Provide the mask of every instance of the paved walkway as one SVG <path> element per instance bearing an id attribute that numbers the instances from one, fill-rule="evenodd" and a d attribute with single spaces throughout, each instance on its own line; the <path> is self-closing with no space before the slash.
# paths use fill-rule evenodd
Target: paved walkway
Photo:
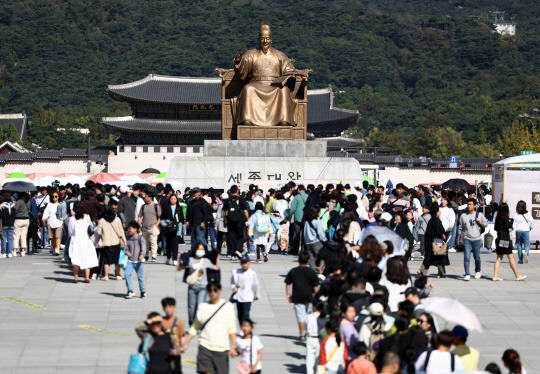
<path id="1" fill-rule="evenodd" d="M 25 373 L 121 373 L 126 371 L 129 355 L 137 350 L 138 340 L 134 334 L 134 326 L 151 311 L 161 311 L 160 299 L 165 296 L 175 296 L 178 302 L 178 316 L 187 321 L 187 287 L 182 281 L 182 274 L 175 271 L 174 267 L 159 263 L 146 263 L 147 298 L 123 299 L 126 290 L 124 281 L 94 281 L 90 284 L 72 284 L 71 268 L 47 253 L 21 258 L 0 260 L 0 328 L 2 372 Z M 462 254 L 451 254 L 450 259 L 454 265 L 448 268 L 448 279 L 436 280 L 435 295 L 457 298 L 476 312 L 482 322 L 484 333 L 471 333 L 470 344 L 480 350 L 482 368 L 489 362 L 495 362 L 502 366 L 500 358 L 505 348 L 512 347 L 518 350 L 529 373 L 540 367 L 537 342 L 540 331 L 540 299 L 536 296 L 540 285 L 540 256 L 532 254 L 530 264 L 520 266 L 520 271 L 530 277 L 524 282 L 514 282 L 507 262 L 503 264 L 500 274 L 505 282 L 493 282 L 486 278 L 463 283 Z M 298 334 L 292 306 L 286 303 L 283 282 L 286 272 L 295 265 L 293 256 L 272 255 L 268 263 L 252 266 L 258 272 L 262 285 L 262 299 L 256 302 L 252 309 L 252 317 L 256 322 L 255 330 L 265 345 L 263 361 L 264 371 L 278 373 L 304 373 L 304 345 L 294 339 Z M 192 342 L 184 357 L 184 373 L 195 373 L 192 360 L 196 357 L 196 342 Z M 228 284 L 231 271 L 239 265 L 226 259 L 222 261 L 223 282 Z M 483 254 L 484 275 L 491 277 L 495 255 Z M 416 272 L 420 262 L 411 262 L 411 272 Z M 236 359 L 231 361 L 230 372 L 235 372 Z M 230 291 L 224 286 L 223 298 L 228 298 Z M 163 256 L 157 260 L 164 262 Z"/>

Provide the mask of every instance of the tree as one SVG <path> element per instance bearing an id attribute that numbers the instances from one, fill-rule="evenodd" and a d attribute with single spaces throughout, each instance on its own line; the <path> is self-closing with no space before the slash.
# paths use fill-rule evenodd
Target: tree
<path id="1" fill-rule="evenodd" d="M 7 140 L 11 142 L 19 142 L 20 140 L 20 136 L 16 129 L 16 128 L 13 123 L 9 123 L 7 126 L 3 126 L 0 130 L 0 142 L 4 142 Z"/>
<path id="2" fill-rule="evenodd" d="M 534 123 L 530 128 L 526 125 L 517 120 L 510 125 L 504 128 L 498 142 L 498 146 L 501 152 L 507 157 L 518 155 L 520 155 L 521 151 L 529 151 L 540 152 L 540 135 Z"/>

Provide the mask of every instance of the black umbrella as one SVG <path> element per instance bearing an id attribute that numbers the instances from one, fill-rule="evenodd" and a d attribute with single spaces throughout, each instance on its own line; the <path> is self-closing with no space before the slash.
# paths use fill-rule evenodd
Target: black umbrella
<path id="1" fill-rule="evenodd" d="M 30 182 L 20 181 L 16 181 L 12 182 L 7 182 L 2 186 L 2 190 L 16 192 L 28 192 L 37 191 L 36 187 Z"/>
<path id="2" fill-rule="evenodd" d="M 456 191 L 464 189 L 468 191 L 472 187 L 469 182 L 463 179 L 456 178 L 454 179 L 450 179 L 442 184 L 442 189 L 453 190 L 451 191 Z"/>
<path id="3" fill-rule="evenodd" d="M 154 168 L 146 168 L 148 169 L 144 169 L 141 173 L 153 173 L 160 174 L 160 171 Z"/>

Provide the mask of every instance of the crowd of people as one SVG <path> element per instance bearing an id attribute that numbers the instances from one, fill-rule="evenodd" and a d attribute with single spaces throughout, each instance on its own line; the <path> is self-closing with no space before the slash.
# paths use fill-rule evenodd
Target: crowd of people
<path id="1" fill-rule="evenodd" d="M 170 185 L 116 187 L 88 182 L 84 186 L 70 185 L 38 189 L 38 193 L 2 193 L 0 216 L 2 223 L 2 259 L 50 248 L 52 256 L 60 256 L 73 267 L 73 282 L 78 283 L 81 270 L 86 284 L 93 280 L 125 279 L 127 299 L 135 296 L 131 275 L 136 271 L 141 298 L 146 296 L 144 261 L 156 262 L 161 254 L 165 263 L 184 271 L 184 280 L 188 286 L 188 329 L 174 314 L 176 303 L 172 298 L 163 299 L 164 317 L 154 311 L 137 327 L 142 349 L 149 358 L 148 373 L 181 372 L 180 356 L 195 335 L 200 334 L 197 361 L 199 373 L 228 373 L 229 357 L 242 356 L 238 371 L 257 373 L 262 370 L 262 341 L 252 333 L 254 324 L 250 316 L 251 304 L 262 296 L 257 273 L 250 267 L 252 259 L 260 265 L 278 254 L 298 256 L 299 266 L 290 270 L 285 279 L 286 302 L 293 304 L 299 332 L 297 340 L 306 343 L 306 373 L 444 373 L 464 369 L 477 371 L 479 352 L 467 345 L 468 329 L 458 325 L 452 330 L 439 330 L 436 318 L 424 309 L 422 299 L 431 296 L 434 284 L 427 280 L 430 266 L 437 266 L 437 277 L 445 278 L 450 252 L 463 251 L 464 281 L 482 278 L 481 252 L 485 227 L 494 227 L 496 260 L 492 280 L 500 282 L 499 269 L 502 259 L 507 256 L 517 281 L 525 279 L 516 266 L 528 262 L 529 236 L 533 221 L 525 203 L 520 201 L 512 218 L 507 204 L 492 202 L 489 190 L 483 185 L 476 191 L 433 191 L 426 187 L 410 189 L 399 183 L 395 189 L 369 185 L 303 185 L 290 182 L 279 189 L 264 191 L 253 185 L 243 192 L 234 184 L 226 191 L 186 188 L 184 192 L 174 191 Z M 240 267 L 232 273 L 229 285 L 233 295 L 229 300 L 221 299 L 221 257 L 239 261 Z M 513 373 L 525 373 L 516 351 L 506 351 L 503 357 L 504 364 Z M 415 279 L 409 272 L 408 261 L 423 261 Z M 179 253 L 179 244 L 191 243 L 191 250 Z M 516 265 L 512 252 L 514 240 L 519 251 Z M 475 263 L 474 272 L 470 272 L 471 252 Z"/>

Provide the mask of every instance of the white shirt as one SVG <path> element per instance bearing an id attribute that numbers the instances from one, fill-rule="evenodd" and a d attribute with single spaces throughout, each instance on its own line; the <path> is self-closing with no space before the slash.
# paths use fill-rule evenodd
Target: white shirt
<path id="1" fill-rule="evenodd" d="M 312 313 L 308 314 L 306 324 L 306 328 L 307 336 L 310 338 L 316 338 L 318 341 L 318 333 L 319 335 L 317 319 L 320 315 L 319 311 L 314 313 Z"/>
<path id="2" fill-rule="evenodd" d="M 252 362 L 254 365 L 257 360 L 259 350 L 263 349 L 263 345 L 261 341 L 258 336 L 253 336 L 252 339 L 244 339 L 241 337 L 236 338 L 237 349 L 241 355 L 241 361 L 245 362 L 251 366 Z M 262 370 L 262 360 L 260 360 L 256 367 L 257 370 Z"/>
<path id="3" fill-rule="evenodd" d="M 46 221 L 49 226 L 54 229 L 62 226 L 63 222 L 56 217 L 57 207 L 58 207 L 58 203 L 49 203 L 46 207 L 44 212 L 43 215 L 43 221 Z"/>
<path id="4" fill-rule="evenodd" d="M 257 195 L 254 199 L 253 202 L 255 206 L 259 201 L 263 206 L 264 207 L 265 205 L 264 200 L 261 196 Z"/>
<path id="5" fill-rule="evenodd" d="M 258 278 L 256 272 L 250 269 L 246 272 L 241 269 L 235 269 L 232 274 L 230 284 L 231 282 L 231 289 L 238 288 L 235 298 L 237 302 L 252 302 L 256 299 L 260 299 L 260 288 Z"/>
<path id="6" fill-rule="evenodd" d="M 455 223 L 455 213 L 453 209 L 449 207 L 442 207 L 440 208 L 441 214 L 439 218 L 440 218 L 442 225 L 445 231 L 450 231 L 450 227 L 453 227 Z"/>
<path id="7" fill-rule="evenodd" d="M 403 285 L 396 284 L 389 281 L 384 277 L 380 280 L 380 285 L 386 286 L 389 292 L 389 296 L 388 305 L 391 312 L 395 312 L 398 310 L 398 306 L 399 302 L 403 301 L 405 298 L 404 294 L 402 294 L 407 288 L 412 286 L 411 280 L 408 281 L 407 284 Z"/>
<path id="8" fill-rule="evenodd" d="M 524 214 L 526 215 L 520 215 L 522 214 L 515 213 L 513 217 L 514 221 L 513 225 L 513 229 L 516 231 L 530 231 L 533 227 L 533 219 L 531 214 L 529 213 Z"/>
<path id="9" fill-rule="evenodd" d="M 451 352 L 441 352 L 437 350 L 433 350 L 431 354 L 429 360 L 428 365 L 426 369 L 426 374 L 446 374 L 451 372 Z M 427 354 L 427 351 L 424 351 L 418 358 L 415 364 L 416 371 L 423 370 Z M 464 369 L 463 365 L 459 356 L 454 355 L 454 371 L 459 371 Z"/>

